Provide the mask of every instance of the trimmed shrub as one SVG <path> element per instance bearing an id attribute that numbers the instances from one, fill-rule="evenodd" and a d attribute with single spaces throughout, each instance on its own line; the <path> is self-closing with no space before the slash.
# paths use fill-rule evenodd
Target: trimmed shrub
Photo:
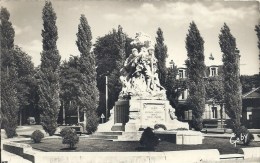
<path id="1" fill-rule="evenodd" d="M 61 137 L 64 137 L 68 132 L 69 134 L 70 130 L 73 130 L 69 127 L 66 127 L 62 129 L 60 133 Z"/>
<path id="2" fill-rule="evenodd" d="M 235 133 L 236 134 L 236 138 L 240 138 L 240 139 L 243 143 L 244 145 L 248 146 L 254 138 L 253 134 L 249 132 L 249 130 L 244 126 L 240 126 Z"/>
<path id="3" fill-rule="evenodd" d="M 166 130 L 167 130 L 166 126 L 163 124 L 155 124 L 154 127 L 155 130 L 157 130 L 161 128 L 161 129 Z"/>
<path id="4" fill-rule="evenodd" d="M 6 135 L 8 138 L 12 138 L 16 136 L 17 136 L 16 130 L 17 126 L 16 121 L 12 121 L 8 122 L 7 121 L 5 118 L 3 121 L 3 125 Z"/>
<path id="5" fill-rule="evenodd" d="M 99 124 L 99 119 L 96 114 L 95 114 L 88 116 L 86 124 L 86 129 L 87 133 L 91 134 L 96 131 Z"/>
<path id="6" fill-rule="evenodd" d="M 40 143 L 42 139 L 43 137 L 44 139 L 44 135 L 40 130 L 36 130 L 32 133 L 31 138 L 32 139 L 34 143 Z"/>
<path id="7" fill-rule="evenodd" d="M 76 135 L 76 131 L 68 127 L 64 128 L 63 128 L 61 132 L 62 139 L 62 143 L 65 144 L 69 145 L 70 150 L 71 149 L 74 148 L 77 143 L 79 142 L 79 138 L 77 134 Z"/>
<path id="8" fill-rule="evenodd" d="M 155 150 L 155 145 L 156 147 L 159 143 L 159 139 L 154 133 L 150 127 L 147 127 L 142 134 L 140 141 L 139 141 L 141 145 L 145 147 L 148 150 Z"/>

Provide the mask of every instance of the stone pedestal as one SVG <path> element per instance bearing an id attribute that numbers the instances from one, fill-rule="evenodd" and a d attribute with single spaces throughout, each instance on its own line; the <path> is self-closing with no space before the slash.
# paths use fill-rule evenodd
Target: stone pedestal
<path id="1" fill-rule="evenodd" d="M 188 129 L 189 127 L 187 123 L 180 122 L 176 119 L 175 119 L 173 114 L 175 113 L 171 111 L 175 110 L 170 106 L 169 101 L 165 100 L 156 100 L 132 99 L 130 100 L 123 100 L 116 102 L 115 106 L 114 115 L 114 123 L 115 125 L 111 128 L 115 129 L 115 126 L 119 124 L 120 122 L 124 127 L 126 132 L 130 132 L 137 131 L 141 128 L 145 128 L 149 127 L 154 128 L 154 125 L 158 124 L 162 124 L 166 126 L 167 130 L 172 129 L 182 128 L 186 128 Z"/>

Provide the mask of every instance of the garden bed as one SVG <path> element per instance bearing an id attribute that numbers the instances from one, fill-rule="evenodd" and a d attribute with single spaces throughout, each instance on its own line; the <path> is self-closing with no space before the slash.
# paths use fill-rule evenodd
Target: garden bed
<path id="1" fill-rule="evenodd" d="M 66 145 L 62 144 L 62 139 L 53 138 L 55 139 L 43 139 L 41 143 L 34 143 L 30 141 L 24 141 L 20 143 L 25 143 L 31 145 L 35 149 L 44 151 L 49 152 L 70 152 L 68 151 L 75 152 L 130 152 L 147 151 L 142 147 L 140 146 L 139 142 L 120 142 L 104 140 L 97 140 L 84 138 L 80 138 L 79 144 L 76 145 L 77 148 L 72 150 L 68 149 Z M 240 148 L 255 147 L 260 147 L 260 142 L 251 142 L 250 146 L 239 145 L 238 143 L 235 148 L 234 144 L 230 144 L 229 139 L 225 138 L 220 138 L 204 137 L 203 144 L 199 145 L 177 145 L 173 143 L 162 141 L 159 144 L 155 149 L 155 152 L 170 151 L 190 150 L 209 149 L 218 149 L 221 154 L 227 154 L 238 153 Z"/>

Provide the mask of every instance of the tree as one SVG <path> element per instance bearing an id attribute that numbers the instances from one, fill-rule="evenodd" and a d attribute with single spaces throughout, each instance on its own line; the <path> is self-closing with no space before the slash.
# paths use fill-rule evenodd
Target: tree
<path id="1" fill-rule="evenodd" d="M 162 32 L 161 28 L 158 28 L 157 33 L 155 48 L 155 56 L 158 60 L 158 69 L 159 79 L 162 86 L 165 86 L 167 70 L 166 65 L 166 59 L 168 56 L 167 51 L 167 47 L 164 43 L 163 30 Z"/>
<path id="2" fill-rule="evenodd" d="M 97 73 L 97 86 L 99 90 L 100 94 L 100 100 L 98 110 L 99 115 L 105 114 L 105 96 L 104 98 L 105 92 L 105 76 L 108 76 L 108 108 L 111 109 L 114 105 L 115 101 L 117 101 L 119 93 L 121 90 L 121 84 L 119 80 L 120 70 L 122 67 L 125 59 L 131 52 L 132 47 L 129 43 L 133 40 L 127 36 L 123 31 L 121 26 L 119 26 L 118 31 L 114 29 L 110 33 L 98 38 L 95 44 L 94 53 L 96 57 Z"/>
<path id="3" fill-rule="evenodd" d="M 98 123 L 98 119 L 96 111 L 98 104 L 99 97 L 99 93 L 97 87 L 95 62 L 95 58 L 94 53 L 90 52 L 92 44 L 91 39 L 92 41 L 92 36 L 90 26 L 89 26 L 86 18 L 85 15 L 81 15 L 80 19 L 80 23 L 78 26 L 77 40 L 76 42 L 78 49 L 80 53 L 79 64 L 79 70 L 82 75 L 82 80 L 81 78 L 82 83 L 80 86 L 80 95 L 78 100 L 81 101 L 83 108 L 84 106 L 83 110 L 86 111 L 87 117 L 86 128 L 89 133 L 90 133 L 94 132 L 97 128 Z"/>
<path id="4" fill-rule="evenodd" d="M 199 30 L 194 22 L 193 21 L 190 25 L 189 31 L 186 38 L 186 46 L 188 58 L 186 61 L 188 78 L 188 85 L 189 95 L 187 100 L 189 105 L 192 110 L 192 124 L 196 131 L 197 130 L 201 130 L 203 126 L 202 125 L 202 115 L 205 109 L 205 83 L 204 85 L 205 69 L 206 67 L 204 61 L 204 41 L 200 34 Z"/>
<path id="5" fill-rule="evenodd" d="M 224 26 L 221 28 L 219 38 L 219 42 L 221 50 L 223 54 L 222 60 L 223 62 L 223 73 L 224 91 L 225 89 L 224 96 L 225 108 L 227 115 L 231 118 L 232 124 L 232 128 L 235 133 L 239 129 L 240 125 L 240 120 L 242 109 L 242 105 L 241 86 L 239 76 L 239 52 L 236 47 L 236 40 L 231 33 L 229 28 L 224 22 Z"/>
<path id="6" fill-rule="evenodd" d="M 81 85 L 84 84 L 88 84 L 81 80 L 83 75 L 80 71 L 80 58 L 77 56 L 71 56 L 68 61 L 64 61 L 60 68 L 60 81 L 61 91 L 60 96 L 62 100 L 62 103 L 63 107 L 66 111 L 65 112 L 67 116 L 74 115 L 76 115 L 78 107 L 83 108 L 83 103 L 79 100 L 81 96 L 83 96 L 81 93 Z"/>
<path id="7" fill-rule="evenodd" d="M 256 88 L 260 86 L 260 74 L 257 74 L 253 75 L 242 75 L 241 74 L 240 79 L 242 86 L 242 94 L 246 93 L 250 91 L 254 88 Z"/>
<path id="8" fill-rule="evenodd" d="M 260 61 L 260 22 L 259 24 L 255 26 L 255 30 L 257 34 L 258 40 L 259 56 L 259 63 Z M 260 67 L 259 69 L 259 76 L 260 74 Z M 259 83 L 260 83 L 260 82 L 259 81 Z"/>
<path id="9" fill-rule="evenodd" d="M 52 2 L 46 1 L 42 12 L 43 26 L 42 34 L 43 40 L 43 50 L 41 54 L 41 61 L 40 70 L 37 74 L 38 83 L 39 87 L 38 91 L 39 95 L 39 100 L 38 104 L 41 111 L 41 119 L 43 128 L 49 135 L 53 135 L 55 133 L 57 125 L 57 121 L 60 105 L 59 93 L 60 89 L 59 82 L 59 78 L 60 56 L 57 47 L 56 42 L 58 38 L 58 33 L 56 25 L 56 20 L 57 18 L 51 3 Z"/>
<path id="10" fill-rule="evenodd" d="M 17 81 L 17 74 L 14 53 L 14 40 L 15 32 L 12 26 L 12 24 L 9 20 L 10 16 L 10 14 L 6 8 L 1 7 L 0 16 L 1 23 L 0 26 L 0 31 L 1 35 L 0 39 L 1 49 L 1 120 L 0 124 L 1 123 L 3 118 L 3 125 L 6 132 L 7 137 L 10 138 L 16 136 L 17 119 L 18 109 L 19 105 L 17 97 L 17 91 L 16 87 Z"/>
<path id="11" fill-rule="evenodd" d="M 17 46 L 15 46 L 13 52 L 14 56 L 15 64 L 17 75 L 17 80 L 16 84 L 17 96 L 19 104 L 20 120 L 20 125 L 22 125 L 22 115 L 23 111 L 31 105 L 32 106 L 35 101 L 33 99 L 31 93 L 36 90 L 34 89 L 36 86 L 33 75 L 34 75 L 35 71 L 34 70 L 34 65 L 31 60 L 31 57 L 27 54 L 24 52 L 23 52 L 21 48 Z"/>
<path id="12" fill-rule="evenodd" d="M 205 86 L 206 90 L 206 100 L 210 100 L 214 101 L 214 103 L 218 102 L 223 103 L 224 97 L 223 98 L 224 91 L 223 80 L 222 76 L 218 76 L 216 77 L 212 77 L 208 78 Z"/>
<path id="13" fill-rule="evenodd" d="M 176 116 L 179 117 L 181 116 L 181 110 L 179 110 L 177 106 L 178 106 L 178 97 L 180 96 L 181 92 L 185 90 L 186 88 L 185 80 L 176 79 L 178 72 L 177 65 L 176 67 L 174 63 L 173 62 L 172 67 L 168 68 L 167 69 L 166 77 L 165 80 L 165 84 L 164 86 L 166 90 L 167 99 L 169 100 L 172 107 L 176 109 L 175 112 Z"/>

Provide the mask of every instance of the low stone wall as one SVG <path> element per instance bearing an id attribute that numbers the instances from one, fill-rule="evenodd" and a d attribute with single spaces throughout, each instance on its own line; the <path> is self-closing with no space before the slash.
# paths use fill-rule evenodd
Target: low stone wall
<path id="1" fill-rule="evenodd" d="M 164 163 L 173 162 L 184 163 L 189 162 L 189 163 L 205 161 L 219 161 L 219 151 L 216 149 L 209 149 L 205 150 L 195 150 L 181 151 L 159 152 L 73 152 L 75 153 L 69 152 L 53 152 L 37 153 L 35 156 L 35 163 L 42 163 L 40 162 L 49 163 L 87 163 L 98 163 L 102 162 L 109 163 L 116 163 L 120 162 L 129 163 L 158 163 L 156 162 Z"/>
<path id="2" fill-rule="evenodd" d="M 260 163 L 260 147 L 253 147 L 249 148 L 240 148 L 242 149 L 238 152 L 244 154 L 244 157 L 245 159 L 258 158 L 258 159 Z"/>
<path id="3" fill-rule="evenodd" d="M 34 154 L 32 147 L 30 145 L 26 144 L 11 142 L 7 142 L 9 143 L 4 143 L 3 146 L 3 150 L 5 150 L 9 152 L 20 156 L 34 163 L 34 156 L 35 152 Z"/>
<path id="4" fill-rule="evenodd" d="M 129 163 L 155 163 L 159 162 L 161 163 L 172 162 L 176 162 L 180 163 L 185 162 L 189 162 L 214 161 L 218 161 L 220 157 L 218 149 L 195 150 L 179 151 L 157 152 L 35 152 L 30 145 L 12 142 L 8 142 L 3 144 L 3 149 L 7 151 L 18 155 L 34 163 L 94 163 L 98 163 L 102 162 L 109 163 L 116 163 L 120 162 Z"/>

